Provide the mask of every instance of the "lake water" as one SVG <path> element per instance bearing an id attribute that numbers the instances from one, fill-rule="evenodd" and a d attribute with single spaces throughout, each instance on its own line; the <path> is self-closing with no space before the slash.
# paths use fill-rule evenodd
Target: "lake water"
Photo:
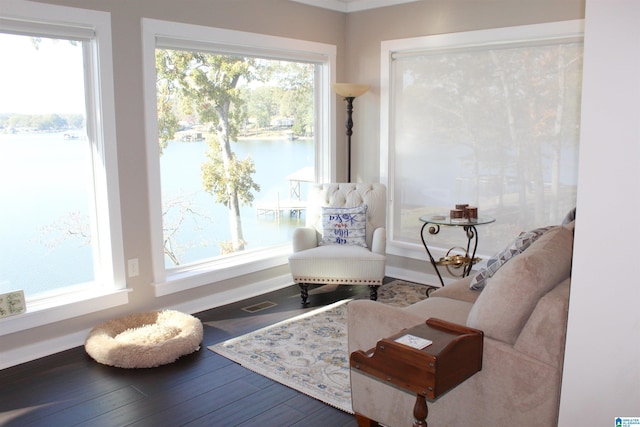
<path id="1" fill-rule="evenodd" d="M 86 282 L 95 279 L 90 244 L 79 234 L 70 235 L 67 231 L 84 232 L 88 222 L 89 202 L 87 188 L 92 184 L 86 168 L 70 166 L 87 164 L 90 154 L 87 141 L 79 139 L 65 139 L 63 133 L 26 134 L 0 134 L 0 259 L 0 292 L 23 288 L 27 297 L 66 285 Z M 207 147 L 206 142 L 174 143 L 169 145 L 161 158 L 163 201 L 181 200 L 183 207 L 196 212 L 181 224 L 174 236 L 174 250 L 182 264 L 217 256 L 220 252 L 220 243 L 229 240 L 227 208 L 215 202 L 215 197 L 205 192 L 202 185 L 201 167 Z M 253 179 L 261 185 L 261 191 L 254 196 L 256 201 L 276 201 L 279 195 L 284 201 L 290 197 L 288 175 L 314 163 L 313 141 L 293 140 L 283 139 L 243 140 L 232 145 L 239 160 L 250 154 L 255 162 L 256 172 Z M 255 206 L 243 206 L 241 212 L 246 248 L 251 249 L 289 241 L 294 228 L 304 223 L 304 218 L 298 219 L 284 215 L 278 221 L 273 215 L 257 216 Z M 165 217 L 165 225 L 172 227 L 180 217 L 179 209 L 173 208 Z M 167 267 L 174 265 L 167 259 Z"/>
<path id="2" fill-rule="evenodd" d="M 201 166 L 208 146 L 204 141 L 193 143 L 172 143 L 165 149 L 161 159 L 161 168 L 163 196 L 163 203 L 165 207 L 176 200 L 186 201 L 188 207 L 199 214 L 184 222 L 174 237 L 178 245 L 178 254 L 183 264 L 220 255 L 220 244 L 230 240 L 228 208 L 216 202 L 215 197 L 203 190 Z M 277 202 L 278 196 L 282 200 L 290 200 L 290 184 L 287 176 L 305 167 L 312 167 L 314 162 L 314 148 L 313 141 L 298 140 L 294 141 L 284 139 L 243 140 L 233 143 L 233 148 L 239 160 L 250 155 L 255 164 L 254 181 L 260 184 L 260 192 L 256 194 L 253 206 L 241 206 L 242 226 L 247 249 L 253 249 L 290 241 L 294 228 L 304 223 L 304 218 L 299 219 L 285 214 L 278 221 L 272 214 L 257 216 L 255 204 L 262 202 Z M 164 217 L 165 226 L 178 223 L 180 217 L 179 208 L 175 208 Z M 306 199 L 306 185 L 303 183 L 301 199 Z M 166 267 L 172 267 L 171 263 L 166 256 Z"/>

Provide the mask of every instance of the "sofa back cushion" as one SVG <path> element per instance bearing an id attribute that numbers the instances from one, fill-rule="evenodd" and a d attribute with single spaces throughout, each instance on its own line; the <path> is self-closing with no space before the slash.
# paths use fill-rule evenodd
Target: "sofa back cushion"
<path id="1" fill-rule="evenodd" d="M 566 227 L 558 226 L 548 231 L 538 239 L 523 253 L 517 256 L 502 267 L 487 283 L 470 312 L 467 321 L 469 327 L 483 330 L 485 335 L 508 343 L 513 344 L 540 298 L 562 281 L 570 276 L 573 244 L 573 231 Z"/>
<path id="2" fill-rule="evenodd" d="M 563 365 L 563 361 L 566 336 L 570 287 L 570 279 L 567 278 L 540 299 L 518 337 L 513 349 L 560 369 Z"/>

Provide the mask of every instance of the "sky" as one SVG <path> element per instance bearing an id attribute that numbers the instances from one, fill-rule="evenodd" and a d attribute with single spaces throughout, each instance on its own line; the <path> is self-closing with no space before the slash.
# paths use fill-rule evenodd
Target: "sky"
<path id="1" fill-rule="evenodd" d="M 39 114 L 67 114 L 72 113 L 85 114 L 82 56 L 82 48 L 80 44 L 73 46 L 69 41 L 44 39 L 37 50 L 34 46 L 30 37 L 0 34 L 0 113 Z"/>

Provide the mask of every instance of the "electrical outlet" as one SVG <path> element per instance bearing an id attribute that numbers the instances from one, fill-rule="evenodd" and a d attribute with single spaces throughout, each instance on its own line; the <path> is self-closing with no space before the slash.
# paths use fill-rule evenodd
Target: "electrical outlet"
<path id="1" fill-rule="evenodd" d="M 128 277 L 137 277 L 139 274 L 139 262 L 137 258 L 133 258 L 135 259 L 129 259 L 128 262 Z"/>

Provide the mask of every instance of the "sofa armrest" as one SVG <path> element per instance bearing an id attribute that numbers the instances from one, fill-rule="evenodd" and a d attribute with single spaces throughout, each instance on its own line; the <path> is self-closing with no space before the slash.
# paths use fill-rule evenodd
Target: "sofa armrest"
<path id="1" fill-rule="evenodd" d="M 379 340 L 397 333 L 402 329 L 411 327 L 425 322 L 426 319 L 422 316 L 407 312 L 400 308 L 394 307 L 370 300 L 354 300 L 349 303 L 347 307 L 347 322 L 348 344 L 349 354 L 354 351 L 359 350 L 367 350 L 375 346 Z"/>
<path id="2" fill-rule="evenodd" d="M 316 230 L 310 227 L 300 227 L 295 229 L 293 235 L 292 240 L 293 248 L 293 252 L 298 252 L 316 247 L 318 245 L 316 233 Z"/>
<path id="3" fill-rule="evenodd" d="M 383 227 L 379 227 L 374 230 L 372 238 L 371 251 L 381 255 L 385 255 L 386 251 L 386 229 Z"/>

